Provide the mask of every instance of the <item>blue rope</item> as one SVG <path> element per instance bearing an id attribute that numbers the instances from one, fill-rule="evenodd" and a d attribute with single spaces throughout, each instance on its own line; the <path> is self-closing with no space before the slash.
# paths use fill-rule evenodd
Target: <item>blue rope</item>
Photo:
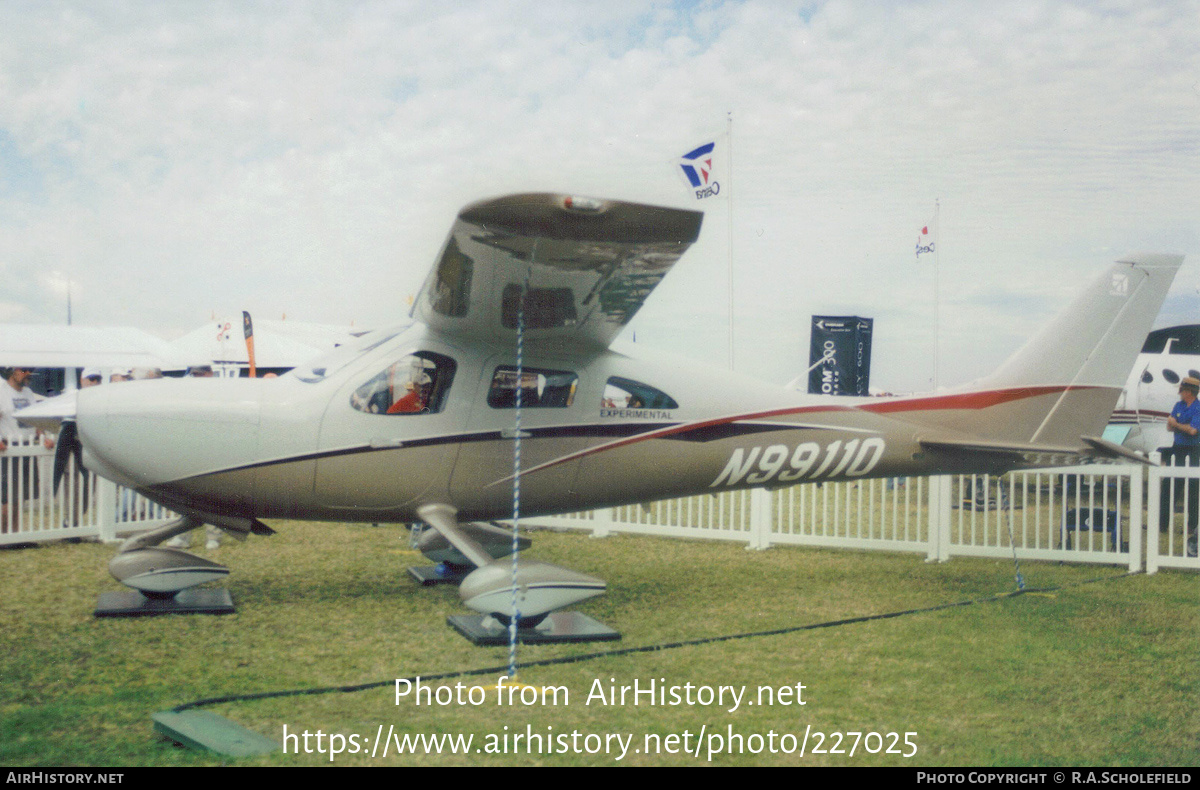
<path id="1" fill-rule="evenodd" d="M 1020 569 L 1015 543 L 1012 521 L 1012 510 L 1010 506 L 1008 511 L 1007 522 L 1014 562 L 1015 570 L 1015 577 L 1018 591 L 1022 593 L 1025 589 L 1025 582 Z M 1002 487 L 1004 484 L 1002 479 L 998 481 L 999 489 L 998 487 L 997 507 L 1000 507 L 1002 498 L 1003 491 Z"/>
<path id="2" fill-rule="evenodd" d="M 517 326 L 514 461 L 513 490 L 513 522 L 511 556 L 511 597 L 509 631 L 509 678 L 515 678 L 517 673 L 517 634 L 520 615 L 518 608 L 518 588 L 517 581 L 520 507 L 521 455 L 521 432 L 523 373 L 523 337 L 525 304 L 528 291 L 531 272 L 531 266 L 526 273 L 518 305 Z M 536 251 L 536 241 L 531 258 L 531 264 Z"/>

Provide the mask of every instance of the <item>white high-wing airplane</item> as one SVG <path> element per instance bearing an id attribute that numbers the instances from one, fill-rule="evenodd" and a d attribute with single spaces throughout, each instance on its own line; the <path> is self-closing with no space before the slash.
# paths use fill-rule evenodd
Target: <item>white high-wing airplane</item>
<path id="1" fill-rule="evenodd" d="M 480 202 L 463 209 L 412 310 L 415 323 L 402 331 L 377 331 L 277 380 L 165 380 L 83 390 L 58 445 L 63 456 L 80 445 L 85 466 L 184 515 L 179 522 L 128 540 L 110 566 L 117 579 L 150 593 L 167 594 L 228 572 L 224 567 L 156 544 L 204 521 L 237 533 L 268 531 L 260 518 L 427 523 L 443 538 L 440 555 L 477 567 L 459 587 L 465 604 L 480 612 L 531 623 L 555 609 L 603 592 L 603 581 L 543 563 L 519 562 L 515 610 L 507 555 L 512 544 L 480 522 L 513 514 L 514 440 L 519 436 L 521 515 L 547 514 L 756 486 L 782 486 L 802 482 L 955 472 L 992 472 L 1083 457 L 1121 457 L 1129 452 L 1099 437 L 1183 256 L 1147 254 L 1118 260 L 1042 333 L 973 389 L 897 399 L 818 399 L 722 371 L 640 361 L 607 348 L 698 234 L 702 216 L 697 212 L 551 194 L 528 194 Z"/>
<path id="2" fill-rule="evenodd" d="M 1106 433 L 1116 432 L 1113 441 L 1120 441 L 1125 447 L 1148 454 L 1172 445 L 1173 437 L 1166 427 L 1166 420 L 1179 398 L 1178 390 L 1181 379 L 1188 376 L 1200 378 L 1200 324 L 1167 327 L 1150 332 L 1117 404 Z"/>

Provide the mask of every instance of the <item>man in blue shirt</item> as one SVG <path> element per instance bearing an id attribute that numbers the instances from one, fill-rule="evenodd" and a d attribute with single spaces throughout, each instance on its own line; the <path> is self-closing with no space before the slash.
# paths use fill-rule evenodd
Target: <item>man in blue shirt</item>
<path id="1" fill-rule="evenodd" d="M 1182 379 L 1179 390 L 1181 400 L 1173 408 L 1167 422 L 1168 431 L 1174 434 L 1174 442 L 1172 448 L 1161 448 L 1163 465 L 1200 467 L 1200 401 L 1196 400 L 1200 392 L 1200 380 L 1190 376 Z M 1172 502 L 1184 504 L 1187 524 L 1185 539 L 1189 556 L 1196 555 L 1197 525 L 1200 515 L 1200 480 L 1165 479 L 1160 498 L 1160 530 L 1169 529 L 1172 512 Z"/>

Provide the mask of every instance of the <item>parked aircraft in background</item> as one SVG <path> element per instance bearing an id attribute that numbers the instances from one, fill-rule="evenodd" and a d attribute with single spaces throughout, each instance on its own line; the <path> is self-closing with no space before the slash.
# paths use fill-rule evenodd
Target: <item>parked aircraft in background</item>
<path id="1" fill-rule="evenodd" d="M 974 388 L 906 398 L 816 398 L 713 368 L 643 361 L 611 351 L 608 346 L 699 234 L 700 212 L 550 194 L 528 194 L 485 201 L 464 208 L 412 309 L 413 325 L 373 332 L 278 379 L 162 380 L 132 387 L 84 389 L 59 438 L 60 458 L 80 446 L 86 467 L 183 514 L 178 522 L 128 540 L 110 567 L 117 579 L 151 593 L 169 593 L 228 572 L 219 565 L 156 544 L 205 521 L 236 533 L 269 532 L 261 518 L 427 523 L 463 564 L 477 567 L 459 587 L 465 604 L 480 612 L 529 624 L 558 608 L 602 593 L 603 581 L 541 562 L 521 561 L 513 591 L 509 542 L 482 521 L 511 517 L 517 480 L 522 515 L 547 514 L 734 489 L 859 478 L 958 472 L 996 472 L 1087 457 L 1126 457 L 1128 451 L 1100 437 L 1138 350 L 1183 257 L 1151 254 L 1124 257 L 1103 272 L 1074 303 L 1024 348 Z M 53 404 L 30 409 L 43 420 L 55 417 Z M 520 473 L 514 471 L 514 447 L 519 438 Z"/>
<path id="2" fill-rule="evenodd" d="M 1106 437 L 1131 449 L 1148 454 L 1173 444 L 1173 436 L 1166 430 L 1166 422 L 1171 410 L 1179 400 L 1179 381 L 1186 376 L 1200 377 L 1200 323 L 1158 329 L 1149 334 L 1132 370 L 1105 433 Z"/>

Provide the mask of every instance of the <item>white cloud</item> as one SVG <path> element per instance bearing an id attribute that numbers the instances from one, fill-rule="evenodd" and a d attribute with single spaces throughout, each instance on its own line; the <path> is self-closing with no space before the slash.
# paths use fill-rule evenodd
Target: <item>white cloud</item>
<path id="1" fill-rule="evenodd" d="M 920 367 L 901 349 L 930 335 L 931 276 L 911 258 L 915 232 L 942 198 L 943 371 L 988 367 L 1027 334 L 1032 309 L 1065 304 L 1071 284 L 1130 248 L 1196 250 L 1200 115 L 1194 75 L 1200 73 L 1199 22 L 1187 4 L 945 3 L 706 3 L 695 6 L 621 3 L 331 4 L 316 3 L 177 5 L 4 4 L 0 10 L 7 45 L 0 53 L 0 167 L 21 165 L 25 188 L 0 194 L 0 270 L 10 314 L 59 320 L 55 294 L 36 273 L 57 270 L 78 283 L 76 319 L 180 333 L 218 313 L 244 308 L 320 321 L 390 322 L 403 313 L 459 206 L 484 196 L 525 189 L 558 189 L 682 205 L 686 199 L 667 163 L 733 118 L 739 366 L 780 382 L 792 377 L 778 343 L 804 354 L 807 315 L 830 306 L 880 317 L 875 380 L 896 390 L 920 386 Z M 703 237 L 637 320 L 643 336 L 695 354 L 725 319 L 726 216 L 712 209 Z M 980 295 L 1030 293 L 1045 300 L 979 302 Z"/>

